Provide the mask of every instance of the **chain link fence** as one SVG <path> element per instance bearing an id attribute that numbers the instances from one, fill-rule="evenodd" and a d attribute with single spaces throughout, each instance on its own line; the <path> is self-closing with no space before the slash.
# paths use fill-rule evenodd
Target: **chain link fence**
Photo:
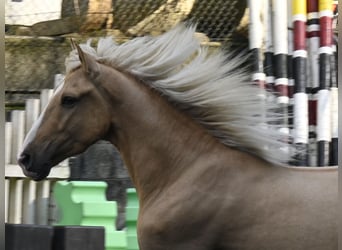
<path id="1" fill-rule="evenodd" d="M 157 35 L 169 29 L 178 23 L 183 21 L 197 23 L 199 32 L 203 33 L 202 37 L 205 41 L 247 49 L 248 45 L 247 27 L 239 28 L 240 23 L 246 8 L 246 1 L 228 0 L 102 0 L 7 0 L 5 6 L 6 49 L 5 56 L 5 73 L 6 101 L 7 107 L 17 107 L 23 104 L 24 98 L 37 96 L 42 88 L 53 88 L 54 74 L 64 73 L 64 59 L 71 49 L 68 38 L 72 37 L 79 41 L 84 41 L 90 37 L 113 35 L 118 39 L 124 41 L 137 36 L 148 35 Z"/>

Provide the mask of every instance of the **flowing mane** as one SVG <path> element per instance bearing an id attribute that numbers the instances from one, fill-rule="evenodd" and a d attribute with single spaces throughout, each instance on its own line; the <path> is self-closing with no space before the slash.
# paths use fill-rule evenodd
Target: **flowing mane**
<path id="1" fill-rule="evenodd" d="M 282 141 L 284 136 L 275 125 L 271 126 L 265 124 L 272 123 L 281 116 L 274 112 L 275 106 L 262 100 L 261 96 L 267 95 L 261 89 L 251 84 L 250 75 L 243 70 L 241 66 L 244 61 L 240 58 L 229 58 L 223 51 L 209 52 L 207 47 L 201 46 L 199 41 L 194 36 L 195 26 L 178 25 L 170 31 L 156 37 L 145 36 L 136 38 L 122 44 L 118 44 L 110 37 L 100 39 L 96 48 L 91 47 L 90 40 L 85 44 L 80 45 L 83 51 L 95 57 L 97 61 L 133 75 L 149 86 L 155 89 L 178 107 L 204 126 L 212 135 L 216 137 L 225 145 L 249 152 L 275 164 L 286 164 L 289 160 L 289 152 L 283 148 L 290 148 L 287 143 Z M 81 65 L 76 49 L 66 59 L 66 69 L 67 73 Z"/>

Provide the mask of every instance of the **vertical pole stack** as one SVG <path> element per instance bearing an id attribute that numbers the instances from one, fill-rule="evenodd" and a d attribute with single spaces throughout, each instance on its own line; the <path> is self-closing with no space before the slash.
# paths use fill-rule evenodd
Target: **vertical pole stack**
<path id="1" fill-rule="evenodd" d="M 284 136 L 284 140 L 295 145 L 294 160 L 291 164 L 306 166 L 320 166 L 337 165 L 338 156 L 338 95 L 337 66 L 337 40 L 333 33 L 334 25 L 334 15 L 337 10 L 338 1 L 326 0 L 249 0 L 248 5 L 250 13 L 250 47 L 253 57 L 253 82 L 263 88 L 266 82 L 266 88 L 276 93 L 276 99 L 272 100 L 273 97 L 267 98 L 268 102 L 273 101 L 277 103 L 283 120 L 279 124 Z"/>
<path id="2" fill-rule="evenodd" d="M 320 28 L 319 23 L 318 4 L 318 0 L 307 0 L 307 28 L 308 50 L 309 62 L 308 73 L 308 77 L 309 81 L 307 87 L 309 95 L 309 166 L 317 166 L 317 145 L 316 141 L 317 137 L 316 131 L 317 119 L 317 97 L 319 85 L 319 60 Z"/>
<path id="3" fill-rule="evenodd" d="M 331 77 L 331 61 L 330 63 L 332 52 L 332 19 L 333 15 L 332 8 L 333 0 L 319 0 L 319 12 L 320 34 L 319 61 L 319 88 L 318 92 L 317 115 L 317 145 L 318 155 L 317 166 L 324 166 L 329 165 L 329 146 L 331 139 L 331 127 L 330 90 L 329 92 Z"/>
<path id="4" fill-rule="evenodd" d="M 307 67 L 306 35 L 306 18 L 307 14 L 306 7 L 306 0 L 297 0 L 292 3 L 293 36 L 293 64 L 294 86 L 294 142 L 296 149 L 296 164 L 303 166 L 307 166 L 308 131 L 308 97 L 306 93 Z"/>

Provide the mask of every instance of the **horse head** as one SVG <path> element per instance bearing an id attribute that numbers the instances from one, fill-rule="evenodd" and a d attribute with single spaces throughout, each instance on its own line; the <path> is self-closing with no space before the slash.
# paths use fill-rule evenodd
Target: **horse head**
<path id="1" fill-rule="evenodd" d="M 65 78 L 64 84 L 58 87 L 47 106 L 33 126 L 25 138 L 22 149 L 18 156 L 18 163 L 22 167 L 24 174 L 35 180 L 41 180 L 48 176 L 51 168 L 66 158 L 82 152 L 89 146 L 98 140 L 104 137 L 110 125 L 109 110 L 104 100 L 96 83 L 101 80 L 100 68 L 105 66 L 100 65 L 93 57 L 88 54 L 83 52 L 79 46 L 76 46 L 81 63 L 81 66 L 67 74 Z"/>

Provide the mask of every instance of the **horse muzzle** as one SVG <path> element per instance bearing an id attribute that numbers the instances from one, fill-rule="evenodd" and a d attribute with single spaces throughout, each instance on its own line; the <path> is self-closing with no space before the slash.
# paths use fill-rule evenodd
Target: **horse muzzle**
<path id="1" fill-rule="evenodd" d="M 33 155 L 29 153 L 24 151 L 19 155 L 18 159 L 18 163 L 19 165 L 22 169 L 25 176 L 32 178 L 33 180 L 38 181 L 42 180 L 48 176 L 50 172 L 51 168 L 50 164 L 45 161 L 41 161 L 44 163 L 40 164 L 35 163 Z"/>

